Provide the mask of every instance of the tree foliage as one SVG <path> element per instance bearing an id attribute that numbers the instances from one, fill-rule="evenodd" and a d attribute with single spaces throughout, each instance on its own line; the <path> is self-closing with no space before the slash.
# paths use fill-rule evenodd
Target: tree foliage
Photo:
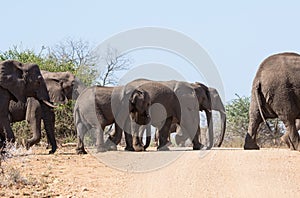
<path id="1" fill-rule="evenodd" d="M 250 97 L 241 97 L 237 95 L 236 94 L 237 98 L 232 100 L 229 104 L 226 105 L 227 123 L 227 131 L 229 131 L 235 135 L 240 136 L 244 136 L 244 134 L 246 134 L 248 128 L 249 118 L 249 117 Z"/>

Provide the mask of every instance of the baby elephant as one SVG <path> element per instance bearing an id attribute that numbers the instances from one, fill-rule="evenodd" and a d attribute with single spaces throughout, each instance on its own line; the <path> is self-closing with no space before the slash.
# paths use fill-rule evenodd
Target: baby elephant
<path id="1" fill-rule="evenodd" d="M 149 112 L 150 98 L 148 93 L 141 89 L 127 90 L 124 86 L 114 87 L 93 86 L 86 89 L 82 92 L 75 103 L 74 112 L 74 120 L 78 138 L 78 144 L 76 150 L 77 154 L 86 154 L 83 143 L 85 134 L 90 131 L 96 134 L 96 140 L 97 152 L 103 152 L 107 150 L 104 144 L 104 131 L 105 127 L 114 123 L 115 123 L 115 130 L 122 132 L 122 131 L 131 132 L 131 126 L 134 123 L 141 125 L 149 124 L 150 120 Z M 126 120 L 130 117 L 130 121 Z M 128 145 L 132 145 L 130 142 Z M 132 150 L 130 147 L 128 150 Z M 129 124 L 129 126 L 125 126 Z"/>

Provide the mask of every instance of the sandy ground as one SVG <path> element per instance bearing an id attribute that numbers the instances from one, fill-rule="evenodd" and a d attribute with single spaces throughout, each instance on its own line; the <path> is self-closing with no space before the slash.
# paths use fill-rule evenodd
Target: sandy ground
<path id="1" fill-rule="evenodd" d="M 164 152 L 151 151 L 140 153 L 119 151 L 96 154 L 76 155 L 73 147 L 60 148 L 55 155 L 47 155 L 47 151 L 39 147 L 34 147 L 30 152 L 19 154 L 2 162 L 2 168 L 0 193 L 0 197 L 124 197 L 232 197 L 300 197 L 300 152 L 292 151 L 285 149 L 264 149 L 257 151 L 245 151 L 241 149 L 214 149 L 208 152 L 187 150 L 180 150 Z"/>

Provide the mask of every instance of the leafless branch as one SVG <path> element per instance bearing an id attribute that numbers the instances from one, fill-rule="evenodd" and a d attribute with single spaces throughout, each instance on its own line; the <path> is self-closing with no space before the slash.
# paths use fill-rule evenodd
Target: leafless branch
<path id="1" fill-rule="evenodd" d="M 124 54 L 120 54 L 117 49 L 110 47 L 108 47 L 106 51 L 106 52 L 102 58 L 104 61 L 106 65 L 104 69 L 100 73 L 100 83 L 102 86 L 109 85 L 115 85 L 117 82 L 115 74 L 115 72 L 117 72 L 129 69 L 130 64 L 131 66 L 132 60 Z"/>

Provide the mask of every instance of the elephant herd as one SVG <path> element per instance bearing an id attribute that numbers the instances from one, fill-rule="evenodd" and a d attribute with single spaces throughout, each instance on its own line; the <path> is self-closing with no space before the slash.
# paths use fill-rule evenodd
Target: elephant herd
<path id="1" fill-rule="evenodd" d="M 175 137 L 176 143 L 190 138 L 194 150 L 200 150 L 203 146 L 200 139 L 199 111 L 205 111 L 208 127 L 208 148 L 221 145 L 224 138 L 226 127 L 226 114 L 225 109 L 217 90 L 198 82 L 192 83 L 174 80 L 168 81 L 156 81 L 145 79 L 137 79 L 130 82 L 125 85 L 112 87 L 100 86 L 84 87 L 76 77 L 71 72 L 55 72 L 41 71 L 37 64 L 26 64 L 12 60 L 0 61 L 0 148 L 5 147 L 6 142 L 14 141 L 15 137 L 10 125 L 14 122 L 27 120 L 30 124 L 33 137 L 25 142 L 27 149 L 41 140 L 41 121 L 43 120 L 47 138 L 52 148 L 48 153 L 54 153 L 57 148 L 55 137 L 55 124 L 54 104 L 63 104 L 72 99 L 76 100 L 73 113 L 75 128 L 78 137 L 77 154 L 86 154 L 84 139 L 87 133 L 94 135 L 97 152 L 103 152 L 109 150 L 116 150 L 124 133 L 126 145 L 125 150 L 132 151 L 145 151 L 149 145 L 151 138 L 151 126 L 156 127 L 158 141 L 157 150 L 168 150 L 170 133 L 177 131 Z M 256 140 L 258 127 L 262 123 L 267 124 L 266 118 L 278 118 L 283 121 L 287 131 L 281 138 L 291 150 L 300 150 L 299 135 L 297 131 L 300 127 L 300 55 L 295 53 L 281 53 L 270 56 L 261 63 L 253 81 L 249 114 L 249 126 L 245 140 L 244 149 L 259 149 Z M 215 142 L 212 115 L 212 110 L 220 112 L 221 124 L 221 133 Z M 104 139 L 104 128 L 113 124 L 115 130 Z M 146 143 L 143 142 L 144 132 L 146 132 Z"/>

